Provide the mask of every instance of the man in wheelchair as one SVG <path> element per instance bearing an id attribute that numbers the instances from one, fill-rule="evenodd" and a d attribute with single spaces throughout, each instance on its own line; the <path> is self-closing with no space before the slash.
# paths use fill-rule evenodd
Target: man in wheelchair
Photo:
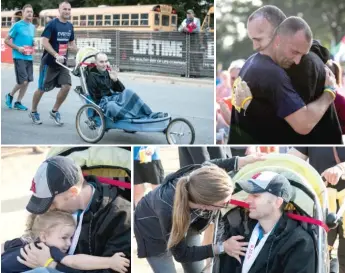
<path id="1" fill-rule="evenodd" d="M 315 273 L 317 261 L 314 240 L 307 230 L 296 221 L 291 219 L 285 214 L 284 209 L 286 205 L 293 198 L 293 189 L 288 179 L 284 176 L 274 172 L 268 171 L 264 171 L 255 175 L 247 181 L 241 181 L 239 184 L 243 190 L 248 193 L 249 214 L 239 208 L 233 210 L 227 218 L 231 220 L 230 227 L 223 227 L 228 234 L 225 234 L 223 239 L 238 235 L 243 236 L 243 240 L 249 243 L 247 249 L 234 253 L 227 253 L 232 256 L 224 255 L 219 256 L 221 265 L 219 272 L 250 273 Z M 239 220 L 237 225 L 235 219 Z"/>
<path id="2" fill-rule="evenodd" d="M 154 118 L 163 117 L 163 113 L 153 113 L 149 106 L 134 92 L 124 86 L 117 76 L 117 72 L 109 69 L 109 64 L 107 56 L 105 53 L 100 52 L 95 55 L 95 66 L 89 69 L 86 79 L 86 83 L 88 91 L 93 101 L 102 108 L 106 116 L 110 117 L 116 120 L 147 117 Z"/>

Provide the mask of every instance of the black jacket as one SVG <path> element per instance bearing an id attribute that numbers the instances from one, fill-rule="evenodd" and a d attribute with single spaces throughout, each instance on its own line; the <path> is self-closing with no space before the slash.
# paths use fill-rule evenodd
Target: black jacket
<path id="1" fill-rule="evenodd" d="M 176 184 L 179 178 L 200 167 L 203 165 L 189 165 L 167 176 L 161 185 L 143 197 L 136 207 L 134 218 L 134 230 L 138 246 L 138 258 L 156 256 L 165 252 L 167 248 L 167 243 L 172 225 L 172 214 L 175 191 Z M 175 259 L 179 262 L 188 262 L 199 261 L 213 256 L 212 245 L 188 247 L 184 239 L 179 244 L 172 248 L 171 251 Z M 236 163 L 236 158 L 228 159 L 216 159 L 209 162 L 215 164 L 229 172 L 233 170 Z M 214 213 L 209 215 L 209 217 L 201 218 L 191 224 L 190 228 L 199 231 L 204 230 L 213 219 Z M 192 209 L 191 211 L 191 220 L 196 218 Z"/>
<path id="2" fill-rule="evenodd" d="M 280 219 L 274 230 L 270 235 L 264 245 L 249 271 L 249 273 L 316 273 L 317 264 L 316 245 L 312 237 L 300 223 L 289 218 L 284 214 Z M 236 259 L 224 254 L 220 256 L 219 273 L 231 272 L 234 273 L 241 273 L 242 266 Z M 251 234 L 257 222 L 258 221 L 250 219 L 246 228 L 242 222 L 240 226 L 234 228 L 230 228 L 231 232 L 227 236 L 227 238 L 237 235 L 241 235 L 245 237 L 244 241 L 249 242 Z M 244 257 L 242 257 L 242 265 L 243 263 Z M 234 214 L 229 218 L 234 217 Z"/>
<path id="3" fill-rule="evenodd" d="M 1 256 L 1 273 L 17 273 L 26 272 L 32 269 L 26 266 L 27 265 L 21 264 L 17 259 L 17 255 L 23 259 L 20 253 L 20 249 L 26 245 L 27 243 L 23 241 L 19 238 L 17 238 L 10 241 L 6 241 L 4 247 L 4 252 Z M 57 269 L 62 272 L 69 273 L 80 273 L 81 271 L 60 264 L 60 262 L 67 254 L 61 252 L 58 248 L 54 247 L 50 247 L 51 256 L 58 264 L 56 268 Z"/>
<path id="4" fill-rule="evenodd" d="M 122 92 L 125 88 L 125 87 L 120 80 L 114 81 L 110 79 L 108 71 L 103 72 L 105 73 L 100 73 L 96 67 L 92 68 L 91 68 L 88 74 L 86 82 L 87 82 L 87 87 L 92 99 L 93 99 L 96 104 L 99 104 L 103 96 L 110 96 L 112 95 L 112 91 L 117 92 Z"/>
<path id="5" fill-rule="evenodd" d="M 100 256 L 109 257 L 118 252 L 123 252 L 129 260 L 131 256 L 131 206 L 130 202 L 123 198 L 119 193 L 116 187 L 99 183 L 95 176 L 88 176 L 84 179 L 95 186 L 95 192 L 89 210 L 84 214 L 81 232 L 75 253 L 76 254 L 87 254 L 95 256 Z M 106 273 L 113 272 L 113 271 L 109 269 L 107 270 L 86 271 L 89 272 Z"/>

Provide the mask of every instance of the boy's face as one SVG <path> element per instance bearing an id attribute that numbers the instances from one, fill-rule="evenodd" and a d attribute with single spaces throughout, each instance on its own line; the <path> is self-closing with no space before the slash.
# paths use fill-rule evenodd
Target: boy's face
<path id="1" fill-rule="evenodd" d="M 77 200 L 77 195 L 74 195 L 72 191 L 70 190 L 67 191 L 59 194 L 55 195 L 52 205 L 50 206 L 50 210 L 60 210 L 66 212 L 73 213 L 78 210 L 80 205 Z"/>
<path id="2" fill-rule="evenodd" d="M 69 225 L 59 224 L 47 232 L 45 232 L 40 236 L 40 240 L 50 247 L 54 246 L 61 250 L 63 253 L 67 253 L 67 252 L 71 245 L 72 239 L 73 236 L 75 231 L 75 227 L 71 225 Z"/>

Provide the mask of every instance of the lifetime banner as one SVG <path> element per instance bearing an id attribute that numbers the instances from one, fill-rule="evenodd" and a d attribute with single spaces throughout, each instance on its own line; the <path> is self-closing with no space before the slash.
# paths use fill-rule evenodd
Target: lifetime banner
<path id="1" fill-rule="evenodd" d="M 122 70 L 153 72 L 182 75 L 197 75 L 209 77 L 213 77 L 214 65 L 214 46 L 213 33 L 207 33 L 187 34 L 176 32 L 143 32 L 121 31 L 106 30 L 100 31 L 88 31 L 75 29 L 75 36 L 76 43 L 79 48 L 92 46 L 99 51 L 107 54 L 111 65 L 116 65 Z M 40 32 L 35 39 L 37 45 L 35 49 L 34 58 L 35 62 L 39 62 L 41 58 L 43 50 L 40 39 Z M 69 52 L 68 57 L 68 63 L 71 67 L 75 65 L 75 54 Z"/>

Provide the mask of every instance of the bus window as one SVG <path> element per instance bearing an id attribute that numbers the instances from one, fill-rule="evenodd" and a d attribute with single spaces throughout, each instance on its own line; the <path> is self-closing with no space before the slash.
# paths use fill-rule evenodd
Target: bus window
<path id="1" fill-rule="evenodd" d="M 129 25 L 129 14 L 122 14 L 122 19 L 121 24 L 123 25 L 127 25 L 125 26 Z"/>
<path id="2" fill-rule="evenodd" d="M 92 15 L 88 15 L 88 26 L 94 26 L 94 17 L 96 16 Z"/>
<path id="3" fill-rule="evenodd" d="M 80 26 L 86 26 L 86 15 L 81 15 L 80 18 Z"/>
<path id="4" fill-rule="evenodd" d="M 155 14 L 154 20 L 154 24 L 156 25 L 160 25 L 160 15 L 159 14 Z"/>
<path id="5" fill-rule="evenodd" d="M 135 25 L 135 26 L 139 25 L 139 14 L 131 14 L 131 25 Z"/>
<path id="6" fill-rule="evenodd" d="M 209 25 L 210 29 L 214 29 L 214 13 L 212 13 L 210 14 Z"/>
<path id="7" fill-rule="evenodd" d="M 6 17 L 2 17 L 2 19 L 1 17 L 2 21 L 1 25 L 2 27 L 6 26 Z"/>
<path id="8" fill-rule="evenodd" d="M 21 20 L 21 17 L 19 16 L 15 16 L 14 18 L 14 22 L 17 22 Z"/>
<path id="9" fill-rule="evenodd" d="M 147 26 L 148 24 L 148 14 L 146 13 L 144 14 L 140 14 L 140 25 L 144 25 Z"/>
<path id="10" fill-rule="evenodd" d="M 48 16 L 44 19 L 46 19 L 45 24 L 46 25 L 56 17 L 50 16 Z"/>
<path id="11" fill-rule="evenodd" d="M 96 15 L 96 25 L 98 26 L 102 26 L 103 22 L 103 15 Z"/>
<path id="12" fill-rule="evenodd" d="M 120 15 L 118 14 L 114 14 L 113 17 L 113 25 L 117 25 L 116 26 L 120 25 Z"/>
<path id="13" fill-rule="evenodd" d="M 172 26 L 176 26 L 177 24 L 177 16 L 176 15 L 172 15 L 171 18 L 171 24 Z"/>
<path id="14" fill-rule="evenodd" d="M 170 15 L 162 15 L 162 26 L 169 26 L 169 18 L 170 20 L 169 16 Z"/>
<path id="15" fill-rule="evenodd" d="M 79 22 L 78 18 L 79 20 L 78 16 L 73 16 L 73 19 L 72 24 L 76 26 L 80 25 L 79 24 Z"/>
<path id="16" fill-rule="evenodd" d="M 36 28 L 38 27 L 40 22 L 39 23 L 39 18 L 37 17 L 33 17 L 32 22 L 33 26 L 34 24 Z"/>
<path id="17" fill-rule="evenodd" d="M 110 26 L 111 24 L 111 15 L 104 15 L 104 25 L 106 26 Z"/>

